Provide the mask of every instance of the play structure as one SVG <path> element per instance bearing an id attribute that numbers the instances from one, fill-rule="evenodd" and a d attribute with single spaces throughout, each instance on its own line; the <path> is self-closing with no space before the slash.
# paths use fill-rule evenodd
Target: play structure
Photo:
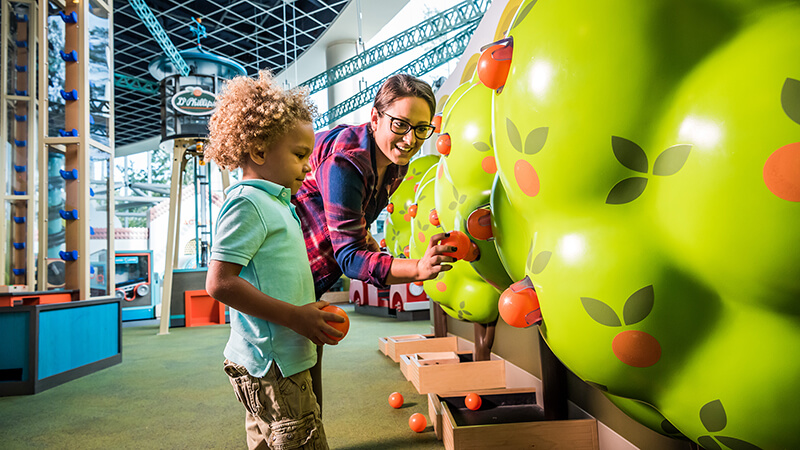
<path id="1" fill-rule="evenodd" d="M 501 20 L 493 39 L 485 32 L 480 51 L 462 56 L 463 72 L 454 74 L 440 92 L 441 127 L 437 145 L 441 155 L 429 185 L 415 188 L 417 218 L 435 210 L 435 222 L 443 231 L 463 230 L 481 253 L 477 261 L 454 263 L 454 269 L 424 284 L 429 295 L 452 319 L 489 324 L 499 316 L 515 327 L 535 326 L 559 362 L 633 419 L 663 435 L 693 441 L 704 448 L 775 449 L 800 447 L 795 427 L 800 414 L 797 402 L 800 361 L 785 350 L 800 348 L 798 252 L 788 251 L 800 244 L 800 178 L 797 133 L 800 122 L 800 64 L 797 59 L 800 10 L 795 2 L 775 1 L 754 3 L 673 1 L 551 2 L 528 0 L 516 2 L 508 21 Z M 388 247 L 395 255 L 407 244 L 412 258 L 425 248 L 424 240 L 413 234 Z"/>
<path id="2" fill-rule="evenodd" d="M 0 359 L 0 396 L 34 393 L 121 362 L 120 302 L 114 293 L 113 232 L 114 203 L 112 159 L 113 149 L 113 82 L 110 69 L 112 15 L 104 2 L 71 2 L 53 11 L 54 3 L 23 1 L 2 1 L 2 102 L 8 111 L 0 116 L 0 134 L 4 147 L 0 154 L 0 243 L 0 265 L 3 271 L 0 290 L 0 337 L 4 347 Z M 90 39 L 90 35 L 107 35 L 103 40 Z"/>
<path id="3" fill-rule="evenodd" d="M 231 59 L 211 54 L 203 50 L 200 41 L 205 35 L 205 29 L 198 19 L 193 21 L 190 27 L 197 38 L 197 50 L 179 51 L 179 57 L 162 56 L 151 61 L 149 69 L 152 76 L 159 80 L 161 96 L 161 148 L 173 154 L 165 267 L 163 281 L 160 334 L 167 334 L 170 326 L 189 325 L 206 321 L 195 321 L 185 315 L 188 311 L 207 310 L 198 303 L 197 308 L 189 304 L 196 300 L 204 304 L 210 300 L 215 311 L 223 310 L 222 321 L 212 313 L 209 317 L 209 323 L 224 323 L 224 306 L 214 304 L 215 300 L 207 296 L 192 296 L 184 297 L 183 292 L 191 290 L 198 291 L 205 289 L 205 273 L 212 243 L 213 228 L 211 184 L 212 168 L 203 160 L 203 151 L 208 135 L 208 120 L 215 109 L 215 95 L 221 88 L 224 80 L 246 73 L 243 67 Z M 195 261 L 194 269 L 178 270 L 179 219 L 184 177 L 189 167 L 193 170 L 195 201 L 195 237 L 193 241 Z M 229 184 L 228 171 L 221 170 L 222 188 L 227 188 Z M 175 290 L 172 284 L 177 282 L 179 289 Z M 176 308 L 178 313 L 171 317 Z"/>

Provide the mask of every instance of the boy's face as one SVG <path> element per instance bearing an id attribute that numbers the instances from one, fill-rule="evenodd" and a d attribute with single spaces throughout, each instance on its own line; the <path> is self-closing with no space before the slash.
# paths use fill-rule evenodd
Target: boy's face
<path id="1" fill-rule="evenodd" d="M 253 164 L 249 164 L 250 168 L 245 174 L 245 178 L 250 177 L 268 180 L 290 189 L 293 195 L 299 190 L 305 177 L 311 170 L 309 160 L 314 144 L 314 134 L 312 122 L 299 122 L 284 135 L 279 138 L 268 148 L 263 151 L 252 152 L 250 156 Z"/>

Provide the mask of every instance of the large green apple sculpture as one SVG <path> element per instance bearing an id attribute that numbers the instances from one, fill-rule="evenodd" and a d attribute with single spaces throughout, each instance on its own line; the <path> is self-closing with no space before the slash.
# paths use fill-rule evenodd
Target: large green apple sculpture
<path id="1" fill-rule="evenodd" d="M 527 0 L 521 4 L 508 33 L 509 40 L 489 49 L 484 68 L 502 82 L 494 87 L 493 120 L 498 179 L 492 193 L 493 231 L 502 261 L 514 280 L 530 279 L 537 291 L 544 321 L 540 331 L 554 352 L 575 374 L 600 389 L 630 416 L 666 435 L 684 435 L 707 449 L 800 449 L 800 124 L 800 6 L 796 1 L 654 0 L 561 1 Z"/>
<path id="2" fill-rule="evenodd" d="M 390 225 L 385 233 L 388 252 L 396 256 L 404 255 L 409 243 L 411 235 L 411 222 L 417 212 L 414 203 L 414 196 L 421 178 L 430 167 L 438 162 L 438 157 L 431 155 L 416 158 L 410 162 L 408 168 L 406 176 L 390 198 L 390 202 L 387 207 L 388 217 L 387 221 Z"/>
<path id="3" fill-rule="evenodd" d="M 436 209 L 441 223 L 445 231 L 464 231 L 479 250 L 479 258 L 471 263 L 473 268 L 481 278 L 501 291 L 510 285 L 511 281 L 500 260 L 491 235 L 491 226 L 488 208 L 493 181 L 497 171 L 494 150 L 492 146 L 491 113 L 492 93 L 478 82 L 476 74 L 472 81 L 463 84 L 453 92 L 443 110 L 442 133 L 438 139 L 447 139 L 449 147 L 439 163 L 435 187 Z M 499 294 L 492 299 L 484 299 L 496 309 Z"/>
<path id="4" fill-rule="evenodd" d="M 489 323 L 497 320 L 497 298 L 499 294 L 497 289 L 486 283 L 471 266 L 468 261 L 460 260 L 452 263 L 452 269 L 441 273 L 434 279 L 425 281 L 423 285 L 427 294 L 434 302 L 438 303 L 447 314 L 457 319 L 477 323 Z M 412 237 L 410 247 L 410 258 L 419 258 L 423 256 L 432 235 L 448 231 L 442 227 L 439 216 L 431 213 L 436 212 L 434 191 L 439 165 L 432 167 L 422 180 L 416 194 L 415 203 L 418 208 L 418 213 L 412 223 Z"/>

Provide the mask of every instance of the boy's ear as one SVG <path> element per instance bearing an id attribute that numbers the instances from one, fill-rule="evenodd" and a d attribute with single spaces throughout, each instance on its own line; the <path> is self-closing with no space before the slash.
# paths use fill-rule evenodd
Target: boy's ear
<path id="1" fill-rule="evenodd" d="M 252 150 L 249 152 L 250 158 L 254 163 L 258 165 L 262 165 L 265 163 L 266 157 L 265 152 L 262 150 Z"/>

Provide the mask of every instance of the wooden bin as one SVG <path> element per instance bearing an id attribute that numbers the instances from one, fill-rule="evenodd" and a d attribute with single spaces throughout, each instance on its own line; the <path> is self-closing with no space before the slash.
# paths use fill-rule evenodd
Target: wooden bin
<path id="1" fill-rule="evenodd" d="M 422 358 L 417 354 L 409 355 L 406 371 L 407 378 L 414 386 L 420 394 L 427 394 L 433 392 L 450 392 L 483 389 L 505 388 L 505 361 L 501 360 L 480 361 L 474 362 L 470 353 L 441 352 L 423 354 Z"/>
<path id="2" fill-rule="evenodd" d="M 541 450 L 553 449 L 590 450 L 599 450 L 599 442 L 596 419 L 558 420 L 544 420 L 544 410 L 535 403 L 535 392 L 514 392 L 507 390 L 494 393 L 483 393 L 482 398 L 482 407 L 476 411 L 468 410 L 464 404 L 464 395 L 439 397 L 440 402 L 442 439 L 446 450 L 462 450 L 494 448 L 535 448 Z"/>
<path id="3" fill-rule="evenodd" d="M 400 366 L 401 372 L 408 381 L 411 381 L 410 376 L 412 361 L 419 361 L 420 364 L 425 365 L 430 363 L 435 365 L 448 364 L 457 364 L 461 362 L 461 358 L 471 359 L 469 352 L 464 352 L 460 353 L 449 351 L 447 352 L 429 352 L 406 354 L 400 356 Z"/>
<path id="4" fill-rule="evenodd" d="M 455 352 L 457 349 L 457 338 L 452 336 L 437 338 L 432 335 L 412 334 L 414 335 L 408 335 L 385 337 L 379 338 L 379 350 L 395 362 L 400 362 L 400 356 L 406 354 L 425 352 L 443 352 L 450 351 Z"/>

